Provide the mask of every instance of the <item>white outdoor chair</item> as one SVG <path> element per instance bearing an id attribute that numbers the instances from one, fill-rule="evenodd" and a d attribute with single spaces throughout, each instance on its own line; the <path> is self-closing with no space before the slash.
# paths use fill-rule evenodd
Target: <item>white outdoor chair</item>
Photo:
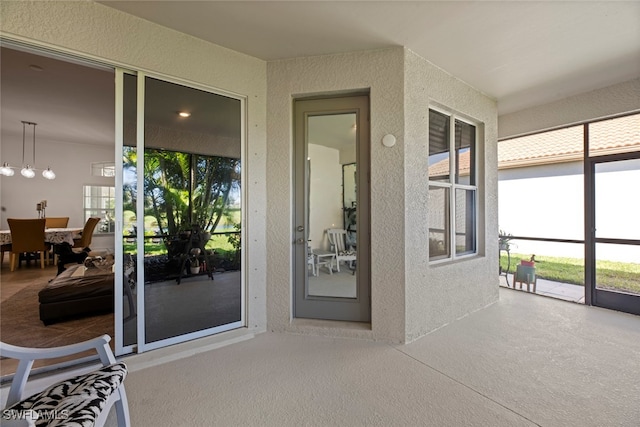
<path id="1" fill-rule="evenodd" d="M 119 427 L 130 427 L 128 404 L 123 382 L 128 370 L 123 362 L 118 363 L 108 343 L 111 339 L 107 334 L 97 338 L 71 345 L 49 348 L 30 348 L 20 347 L 0 342 L 0 356 L 19 360 L 19 364 L 9 390 L 6 406 L 2 413 L 2 426 L 104 426 L 111 407 L 115 404 L 118 423 Z M 32 396 L 23 399 L 23 394 L 28 377 L 35 360 L 58 358 L 77 354 L 94 349 L 99 355 L 103 368 L 59 382 Z"/>
<path id="2" fill-rule="evenodd" d="M 355 272 L 354 262 L 357 261 L 357 255 L 355 250 L 351 247 L 347 247 L 346 242 L 346 230 L 342 229 L 327 229 L 326 231 L 329 242 L 333 251 L 335 252 L 336 266 L 337 271 L 340 272 L 340 263 L 344 261 L 349 262 L 349 268 Z"/>
<path id="3" fill-rule="evenodd" d="M 313 253 L 313 249 L 312 248 L 308 246 L 307 255 L 307 266 L 311 266 L 313 276 L 317 276 L 316 266 L 315 261 L 315 257 Z"/>

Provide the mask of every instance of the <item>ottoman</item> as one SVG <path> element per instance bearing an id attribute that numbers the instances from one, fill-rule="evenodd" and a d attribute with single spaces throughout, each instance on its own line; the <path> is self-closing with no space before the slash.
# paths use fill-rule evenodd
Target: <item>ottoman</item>
<path id="1" fill-rule="evenodd" d="M 40 319 L 46 325 L 73 318 L 102 314 L 113 312 L 114 306 L 114 274 L 110 270 L 104 270 L 97 268 L 85 269 L 83 264 L 71 266 L 46 285 L 38 294 Z"/>

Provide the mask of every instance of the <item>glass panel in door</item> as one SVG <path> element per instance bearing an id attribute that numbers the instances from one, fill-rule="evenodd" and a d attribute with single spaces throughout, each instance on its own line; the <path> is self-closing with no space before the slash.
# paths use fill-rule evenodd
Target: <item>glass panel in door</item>
<path id="1" fill-rule="evenodd" d="M 309 219 L 308 226 L 309 258 L 308 295 L 332 297 L 356 298 L 357 268 L 357 166 L 355 162 L 356 140 L 356 114 L 350 114 L 322 115 L 308 118 L 307 169 L 309 178 L 308 213 Z"/>
<path id="2" fill-rule="evenodd" d="M 144 239 L 144 325 L 145 343 L 168 344 L 242 326 L 242 310 L 241 235 L 242 225 L 241 190 L 241 100 L 147 77 L 145 81 L 144 166 L 144 206 L 142 230 L 137 231 L 138 239 Z"/>
<path id="3" fill-rule="evenodd" d="M 640 199 L 637 195 L 637 185 L 640 181 L 640 159 L 629 159 L 595 164 L 595 174 L 594 178 L 595 190 L 595 277 L 596 289 L 640 296 L 640 223 L 637 216 L 640 211 Z"/>
<path id="4" fill-rule="evenodd" d="M 136 265 L 138 236 L 136 223 L 137 179 L 136 122 L 137 108 L 137 76 L 129 74 L 123 74 L 123 112 L 122 135 L 122 221 L 123 287 L 122 322 L 122 342 L 125 347 L 137 345 L 137 291 L 136 287 L 137 277 Z"/>

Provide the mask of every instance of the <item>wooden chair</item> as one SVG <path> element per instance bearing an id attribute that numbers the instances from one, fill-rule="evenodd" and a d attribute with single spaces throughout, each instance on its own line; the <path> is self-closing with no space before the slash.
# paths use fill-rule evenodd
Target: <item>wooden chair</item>
<path id="1" fill-rule="evenodd" d="M 66 228 L 68 225 L 69 217 L 45 217 L 45 229 L 52 228 Z M 53 260 L 54 264 L 57 264 L 57 255 L 54 250 L 54 244 L 48 244 L 48 258 Z"/>
<path id="2" fill-rule="evenodd" d="M 10 243 L 8 244 L 6 244 L 0 245 L 0 264 L 3 264 L 4 262 L 4 256 L 5 252 L 9 252 L 10 254 L 12 247 Z"/>
<path id="3" fill-rule="evenodd" d="M 71 345 L 49 348 L 30 348 L 20 347 L 0 342 L 0 356 L 18 359 L 19 364 L 8 393 L 6 407 L 3 411 L 2 425 L 32 425 L 40 416 L 47 417 L 55 416 L 64 418 L 55 420 L 55 425 L 79 425 L 104 426 L 111 407 L 115 404 L 118 426 L 123 427 L 130 427 L 130 419 L 127 398 L 123 382 L 127 373 L 127 367 L 123 362 L 118 363 L 108 343 L 111 339 L 107 334 L 97 338 Z M 91 350 L 97 351 L 103 368 L 59 382 L 34 395 L 24 398 L 25 387 L 32 367 L 35 360 L 56 358 L 76 355 Z M 49 425 L 46 419 L 41 419 L 38 425 Z"/>
<path id="4" fill-rule="evenodd" d="M 74 239 L 74 243 L 73 248 L 80 248 L 80 250 L 85 248 L 89 248 L 92 241 L 92 238 L 95 228 L 101 219 L 98 217 L 91 217 L 86 222 L 81 235 L 81 239 Z"/>
<path id="5" fill-rule="evenodd" d="M 346 230 L 342 229 L 327 229 L 326 231 L 328 239 L 335 254 L 337 272 L 340 272 L 340 262 L 344 261 L 349 262 L 349 268 L 355 272 L 353 262 L 357 261 L 357 254 L 351 247 L 347 248 L 346 241 Z"/>
<path id="6" fill-rule="evenodd" d="M 11 233 L 12 245 L 10 259 L 10 271 L 13 272 L 19 263 L 19 258 L 21 254 L 38 252 L 40 256 L 41 269 L 45 269 L 45 255 L 47 251 L 47 247 L 45 241 L 45 219 L 18 219 L 8 218 L 7 220 Z"/>
<path id="7" fill-rule="evenodd" d="M 45 228 L 65 228 L 68 226 L 69 218 L 70 217 L 46 217 L 45 220 Z"/>

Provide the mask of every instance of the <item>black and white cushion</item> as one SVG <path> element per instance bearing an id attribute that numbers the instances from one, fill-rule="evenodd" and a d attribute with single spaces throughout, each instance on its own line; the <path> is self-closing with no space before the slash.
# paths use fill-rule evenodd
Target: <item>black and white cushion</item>
<path id="1" fill-rule="evenodd" d="M 100 369 L 56 384 L 39 393 L 25 399 L 6 409 L 18 412 L 31 410 L 39 415 L 35 425 L 40 426 L 91 427 L 105 406 L 111 394 L 120 386 L 127 374 L 127 366 L 121 362 L 104 367 Z"/>

